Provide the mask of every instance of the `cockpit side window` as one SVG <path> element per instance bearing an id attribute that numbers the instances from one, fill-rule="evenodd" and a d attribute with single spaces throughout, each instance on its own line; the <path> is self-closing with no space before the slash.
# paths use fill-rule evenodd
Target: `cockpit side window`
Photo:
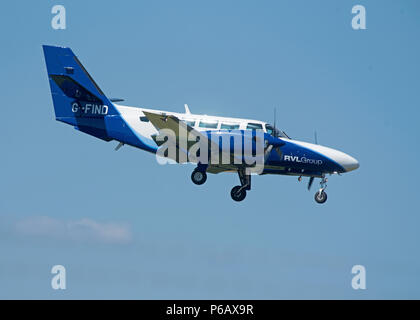
<path id="1" fill-rule="evenodd" d="M 275 137 L 283 137 L 287 138 L 284 133 L 276 128 L 275 128 L 271 125 L 270 124 L 266 124 L 266 129 L 267 133 Z"/>
<path id="2" fill-rule="evenodd" d="M 272 133 L 274 133 L 274 129 L 271 125 L 267 124 L 266 125 L 266 132 L 271 135 L 275 135 Z"/>

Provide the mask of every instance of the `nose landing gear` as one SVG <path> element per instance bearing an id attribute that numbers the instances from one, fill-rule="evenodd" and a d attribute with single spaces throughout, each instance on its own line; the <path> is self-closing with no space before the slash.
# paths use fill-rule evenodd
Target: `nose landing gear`
<path id="1" fill-rule="evenodd" d="M 327 194 L 325 191 L 327 184 L 328 179 L 324 177 L 323 177 L 320 183 L 320 188 L 315 194 L 314 198 L 317 203 L 322 204 L 326 202 L 327 200 Z"/>

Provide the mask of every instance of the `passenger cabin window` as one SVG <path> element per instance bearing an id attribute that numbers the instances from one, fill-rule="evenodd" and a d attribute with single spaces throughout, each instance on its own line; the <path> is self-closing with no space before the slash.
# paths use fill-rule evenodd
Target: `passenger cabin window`
<path id="1" fill-rule="evenodd" d="M 142 116 L 138 119 L 140 119 L 140 121 L 145 122 L 149 122 L 149 120 L 146 116 Z"/>
<path id="2" fill-rule="evenodd" d="M 262 124 L 254 123 L 248 123 L 247 128 L 247 130 L 263 130 Z"/>
<path id="3" fill-rule="evenodd" d="M 204 128 L 213 129 L 217 129 L 218 123 L 218 121 L 202 121 L 204 120 L 200 121 L 199 126 L 199 127 Z"/>
<path id="4" fill-rule="evenodd" d="M 234 124 L 222 123 L 220 129 L 233 130 L 239 129 L 240 125 L 238 124 Z"/>

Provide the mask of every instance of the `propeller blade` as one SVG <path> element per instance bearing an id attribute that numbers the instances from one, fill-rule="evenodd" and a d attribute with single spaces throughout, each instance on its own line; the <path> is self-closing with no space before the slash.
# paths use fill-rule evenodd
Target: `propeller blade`
<path id="1" fill-rule="evenodd" d="M 310 190 L 314 180 L 314 177 L 310 177 L 308 184 L 308 190 Z"/>
<path id="2" fill-rule="evenodd" d="M 118 151 L 123 145 L 124 147 L 124 143 L 120 142 L 115 149 L 115 151 Z"/>
<path id="3" fill-rule="evenodd" d="M 276 108 L 274 108 L 274 120 L 273 127 L 274 125 L 273 136 L 276 137 L 277 137 L 276 122 Z"/>
<path id="4" fill-rule="evenodd" d="M 281 153 L 280 147 L 276 147 L 275 150 L 277 153 L 280 159 L 282 159 L 282 151 Z"/>
<path id="5" fill-rule="evenodd" d="M 264 163 L 266 162 L 272 150 L 273 146 L 274 145 L 270 145 L 265 149 L 264 156 Z"/>

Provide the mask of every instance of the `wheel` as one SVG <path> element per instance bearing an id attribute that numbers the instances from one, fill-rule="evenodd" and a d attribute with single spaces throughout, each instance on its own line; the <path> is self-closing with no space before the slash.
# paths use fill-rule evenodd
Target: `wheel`
<path id="1" fill-rule="evenodd" d="M 236 186 L 232 188 L 231 192 L 231 196 L 233 200 L 239 202 L 245 199 L 246 195 L 246 191 L 245 189 L 241 189 L 241 186 Z"/>
<path id="2" fill-rule="evenodd" d="M 205 183 L 207 179 L 207 175 L 206 172 L 201 171 L 197 170 L 194 170 L 192 173 L 191 178 L 194 184 L 199 185 L 201 185 Z"/>
<path id="3" fill-rule="evenodd" d="M 315 197 L 314 197 L 316 202 L 320 204 L 322 204 L 326 202 L 327 200 L 327 193 L 324 191 L 319 191 L 315 193 Z"/>

